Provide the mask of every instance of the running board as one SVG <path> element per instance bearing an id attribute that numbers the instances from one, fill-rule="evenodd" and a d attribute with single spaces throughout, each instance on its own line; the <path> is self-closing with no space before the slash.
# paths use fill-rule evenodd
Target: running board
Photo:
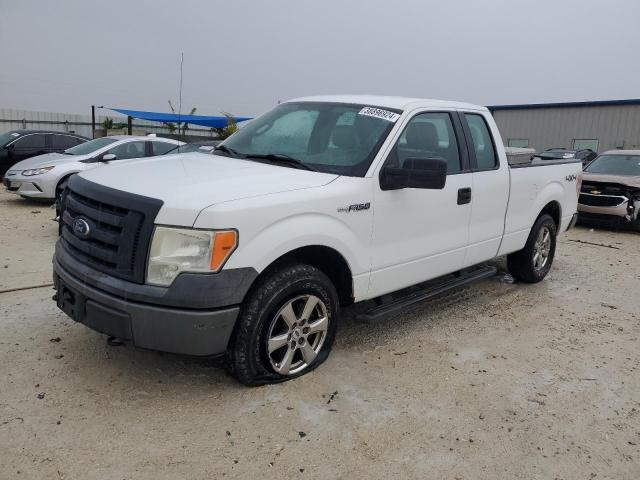
<path id="1" fill-rule="evenodd" d="M 455 278 L 448 278 L 441 283 L 435 285 L 431 285 L 422 290 L 412 292 L 403 296 L 378 305 L 361 314 L 357 315 L 357 319 L 363 321 L 373 321 L 385 316 L 403 309 L 451 290 L 492 276 L 497 273 L 497 268 L 492 266 L 481 266 L 470 270 L 459 272 Z"/>

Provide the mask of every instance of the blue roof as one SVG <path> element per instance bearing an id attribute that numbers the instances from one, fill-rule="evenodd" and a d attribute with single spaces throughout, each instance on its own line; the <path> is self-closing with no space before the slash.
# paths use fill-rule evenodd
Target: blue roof
<path id="1" fill-rule="evenodd" d="M 621 100 L 605 100 L 591 101 L 571 102 L 549 103 L 525 104 L 502 105 L 486 106 L 490 111 L 503 110 L 537 109 L 544 108 L 556 108 L 579 107 L 607 106 L 630 105 L 640 105 L 640 99 L 625 99 Z"/>
<path id="2" fill-rule="evenodd" d="M 166 113 L 130 110 L 115 108 L 111 108 L 111 110 L 133 118 L 157 122 L 168 123 L 181 123 L 185 122 L 191 124 L 214 128 L 222 128 L 228 125 L 228 119 L 224 116 L 208 116 Z M 236 122 L 243 122 L 251 119 L 251 117 L 234 117 Z"/>

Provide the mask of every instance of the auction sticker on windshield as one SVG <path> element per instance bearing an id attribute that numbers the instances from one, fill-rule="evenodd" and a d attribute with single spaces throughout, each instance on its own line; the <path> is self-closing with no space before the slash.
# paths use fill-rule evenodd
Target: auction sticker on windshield
<path id="1" fill-rule="evenodd" d="M 399 114 L 387 110 L 371 107 L 365 107 L 360 110 L 359 114 L 362 115 L 369 116 L 382 119 L 389 121 L 393 123 L 397 121 L 400 116 Z"/>

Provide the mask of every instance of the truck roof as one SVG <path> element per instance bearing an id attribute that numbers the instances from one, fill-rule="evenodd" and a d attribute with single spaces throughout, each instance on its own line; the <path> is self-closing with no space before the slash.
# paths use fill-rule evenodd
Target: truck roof
<path id="1" fill-rule="evenodd" d="M 462 102 L 395 96 L 369 95 L 322 95 L 318 96 L 301 97 L 287 101 L 289 102 L 298 102 L 302 101 L 309 102 L 333 102 L 338 103 L 361 104 L 388 108 L 405 110 L 409 108 L 431 107 L 444 108 L 457 108 L 475 110 L 488 111 L 487 107 Z"/>

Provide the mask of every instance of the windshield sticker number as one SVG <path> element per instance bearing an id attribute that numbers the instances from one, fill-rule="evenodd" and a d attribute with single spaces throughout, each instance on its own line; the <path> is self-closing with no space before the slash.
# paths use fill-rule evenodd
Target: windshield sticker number
<path id="1" fill-rule="evenodd" d="M 386 120 L 395 123 L 400 116 L 399 114 L 386 110 L 381 109 L 372 107 L 365 107 L 360 110 L 359 114 L 362 115 L 378 118 Z"/>

